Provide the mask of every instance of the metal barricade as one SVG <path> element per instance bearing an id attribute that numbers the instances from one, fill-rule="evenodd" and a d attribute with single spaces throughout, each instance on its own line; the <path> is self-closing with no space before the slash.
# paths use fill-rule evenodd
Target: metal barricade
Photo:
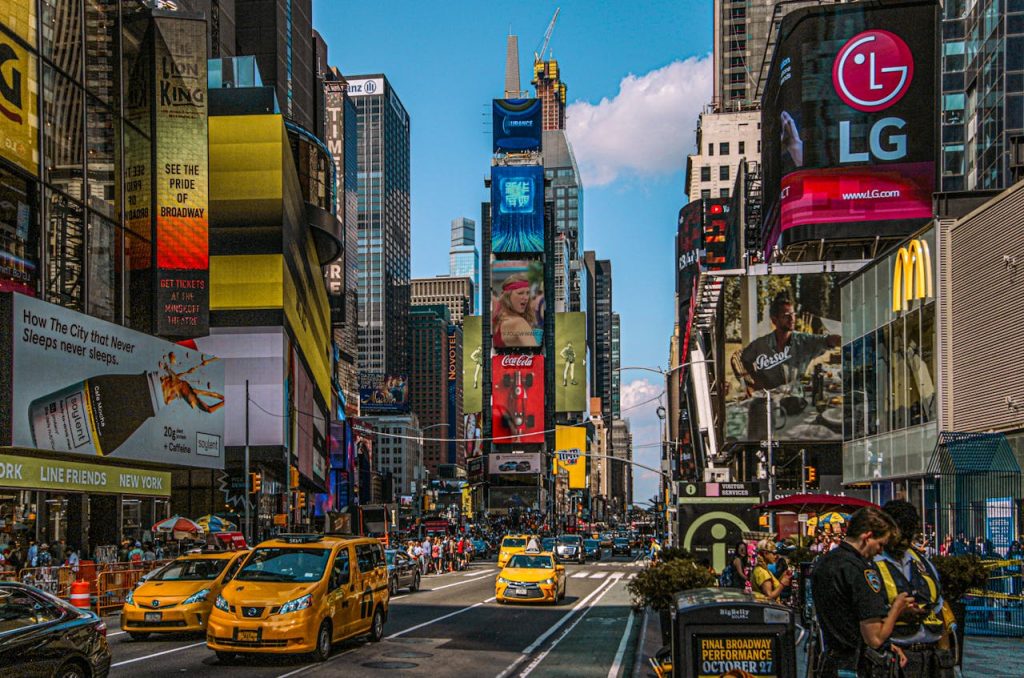
<path id="1" fill-rule="evenodd" d="M 18 581 L 35 587 L 61 598 L 70 598 L 70 587 L 75 578 L 75 574 L 69 566 L 46 566 L 40 567 L 22 568 L 18 573 Z"/>
<path id="2" fill-rule="evenodd" d="M 106 614 L 120 610 L 123 606 L 127 593 L 133 590 L 144 573 L 143 569 L 114 569 L 99 572 L 97 580 L 97 613 L 102 616 Z"/>
<path id="3" fill-rule="evenodd" d="M 966 635 L 1013 637 L 1024 637 L 1024 563 L 1020 560 L 1004 560 L 985 562 L 990 569 L 989 578 L 985 590 L 971 590 L 964 600 L 966 607 Z"/>

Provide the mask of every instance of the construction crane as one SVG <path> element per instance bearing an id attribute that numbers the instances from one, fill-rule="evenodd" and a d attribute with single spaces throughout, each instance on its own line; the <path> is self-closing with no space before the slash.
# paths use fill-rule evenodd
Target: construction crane
<path id="1" fill-rule="evenodd" d="M 542 60 L 550 42 L 557 19 L 560 12 L 560 7 L 555 9 L 555 12 L 546 30 L 540 50 L 535 52 L 535 64 Z"/>

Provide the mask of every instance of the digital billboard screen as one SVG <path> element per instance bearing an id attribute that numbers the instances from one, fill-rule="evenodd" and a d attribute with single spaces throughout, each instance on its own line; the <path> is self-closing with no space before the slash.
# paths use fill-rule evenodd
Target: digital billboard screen
<path id="1" fill-rule="evenodd" d="M 532 166 L 496 166 L 491 168 L 491 205 L 493 210 L 491 231 L 492 249 L 493 253 L 540 253 L 544 251 L 544 167 Z"/>
<path id="2" fill-rule="evenodd" d="M 730 198 L 717 198 L 715 199 L 703 199 L 703 235 L 704 255 L 703 268 L 708 271 L 718 271 L 736 267 L 738 263 L 729 261 L 729 245 L 728 241 L 730 204 Z"/>
<path id="3" fill-rule="evenodd" d="M 504 354 L 492 357 L 492 434 L 495 443 L 544 443 L 544 356 L 532 354 Z"/>
<path id="4" fill-rule="evenodd" d="M 586 408 L 586 377 L 587 373 L 586 318 L 585 313 L 556 313 L 555 331 L 556 412 L 583 412 Z"/>
<path id="5" fill-rule="evenodd" d="M 482 316 L 469 316 L 464 318 L 463 327 L 462 367 L 463 399 L 463 413 L 478 413 L 482 411 L 482 387 L 484 375 L 484 361 L 482 347 Z"/>
<path id="6" fill-rule="evenodd" d="M 898 3 L 847 3 L 795 10 L 784 18 L 764 95 L 762 132 L 765 208 L 765 251 L 807 241 L 905 235 L 932 217 L 931 197 L 934 190 L 937 117 L 935 64 L 937 4 L 919 1 Z"/>
<path id="7" fill-rule="evenodd" d="M 488 474 L 493 475 L 505 474 L 524 475 L 538 475 L 542 470 L 540 453 L 493 453 L 488 456 Z"/>
<path id="8" fill-rule="evenodd" d="M 360 408 L 363 413 L 400 413 L 409 411 L 409 385 L 407 377 L 400 375 L 388 375 L 380 373 L 361 372 L 359 376 Z"/>
<path id="9" fill-rule="evenodd" d="M 503 261 L 492 260 L 491 271 L 491 318 L 492 348 L 499 353 L 504 349 L 532 348 L 542 346 L 544 319 L 544 271 L 542 262 L 525 260 Z"/>
<path id="10" fill-rule="evenodd" d="M 538 99 L 495 99 L 492 108 L 493 153 L 536 151 L 542 150 L 542 102 Z"/>
<path id="11" fill-rule="evenodd" d="M 678 227 L 676 239 L 677 254 L 676 252 L 677 268 L 676 290 L 681 304 L 688 303 L 693 291 L 694 280 L 698 273 L 703 245 L 703 200 L 697 200 L 689 203 L 680 209 L 678 216 Z"/>
<path id="12" fill-rule="evenodd" d="M 725 326 L 725 355 L 728 360 L 726 402 L 726 441 L 750 442 L 767 440 L 770 403 L 772 439 L 776 441 L 840 441 L 842 432 L 843 394 L 841 360 L 841 310 L 837 274 L 813 274 L 758 276 L 756 282 L 756 309 L 753 317 L 745 312 L 740 293 L 747 280 L 742 277 L 727 277 L 724 288 Z"/>

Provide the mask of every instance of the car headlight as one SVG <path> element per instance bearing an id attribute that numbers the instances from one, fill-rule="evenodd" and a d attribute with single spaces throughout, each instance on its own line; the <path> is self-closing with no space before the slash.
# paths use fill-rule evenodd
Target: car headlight
<path id="1" fill-rule="evenodd" d="M 500 584 L 506 585 L 510 583 L 509 580 L 499 576 L 497 579 L 497 583 Z"/>
<path id="2" fill-rule="evenodd" d="M 221 594 L 216 599 L 214 604 L 215 608 L 225 612 L 230 612 L 229 604 Z"/>
<path id="3" fill-rule="evenodd" d="M 311 607 L 313 598 L 310 593 L 299 598 L 289 601 L 282 605 L 277 614 L 285 614 L 303 610 Z"/>
<path id="4" fill-rule="evenodd" d="M 129 590 L 125 597 L 125 601 L 124 599 L 125 604 L 134 605 L 133 592 L 132 590 Z"/>
<path id="5" fill-rule="evenodd" d="M 549 578 L 545 580 L 544 579 L 544 584 L 549 585 L 554 585 L 555 581 L 553 578 Z"/>
<path id="6" fill-rule="evenodd" d="M 181 604 L 184 605 L 192 604 L 202 602 L 206 600 L 211 590 L 207 588 L 208 589 L 203 589 L 197 592 L 183 601 Z"/>

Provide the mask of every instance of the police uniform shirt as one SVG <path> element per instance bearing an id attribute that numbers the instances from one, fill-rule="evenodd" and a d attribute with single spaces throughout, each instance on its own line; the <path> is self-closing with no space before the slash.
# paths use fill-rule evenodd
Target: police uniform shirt
<path id="1" fill-rule="evenodd" d="M 884 562 L 899 572 L 903 576 L 904 582 L 899 583 L 910 583 L 907 592 L 916 586 L 924 592 L 927 588 L 916 574 L 916 568 L 920 566 L 926 569 L 929 576 L 939 585 L 940 579 L 932 564 L 922 557 L 918 561 L 908 549 L 903 555 L 902 559 L 898 560 L 886 551 L 873 558 L 875 562 Z M 921 643 L 937 643 L 943 633 L 930 631 L 922 623 L 913 635 L 901 637 L 895 634 L 890 638 L 894 644 L 905 646 Z M 934 606 L 934 610 L 940 610 L 944 602 L 940 592 Z"/>
<path id="2" fill-rule="evenodd" d="M 754 340 L 744 348 L 741 354 L 741 362 L 753 366 L 753 373 L 760 388 L 774 389 L 797 381 L 806 371 L 812 360 L 824 353 L 829 349 L 827 336 L 798 332 L 794 332 L 780 351 L 774 332 Z"/>
<path id="3" fill-rule="evenodd" d="M 853 653 L 861 644 L 860 622 L 875 619 L 882 619 L 887 616 L 888 608 L 883 595 L 881 577 L 871 562 L 863 558 L 854 548 L 844 541 L 836 548 L 823 555 L 814 570 L 812 590 L 816 614 L 823 631 L 826 649 L 842 653 Z"/>

